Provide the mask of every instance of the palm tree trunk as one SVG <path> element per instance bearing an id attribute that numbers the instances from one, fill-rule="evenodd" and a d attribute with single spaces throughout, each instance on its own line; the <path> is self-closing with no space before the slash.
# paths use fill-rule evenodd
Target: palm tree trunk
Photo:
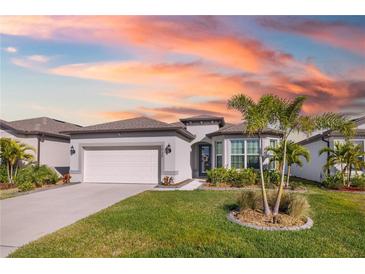
<path id="1" fill-rule="evenodd" d="M 263 200 L 263 204 L 264 212 L 265 216 L 269 216 L 271 215 L 271 211 L 269 206 L 268 204 L 266 191 L 265 187 L 265 183 L 263 170 L 263 166 L 262 147 L 262 139 L 260 136 L 260 153 L 259 160 L 260 168 L 261 184 L 262 196 Z"/>
<path id="2" fill-rule="evenodd" d="M 9 162 L 7 162 L 7 171 L 8 183 L 11 184 L 12 182 L 11 181 L 10 166 Z"/>
<path id="3" fill-rule="evenodd" d="M 289 165 L 288 164 L 287 178 L 287 180 L 285 186 L 287 189 L 289 187 L 290 175 L 291 170 L 291 166 Z"/>
<path id="4" fill-rule="evenodd" d="M 351 179 L 352 167 L 350 163 L 349 167 L 348 176 L 348 185 L 347 183 L 348 189 L 351 185 Z"/>
<path id="5" fill-rule="evenodd" d="M 10 164 L 10 183 L 13 184 L 13 166 L 14 165 Z"/>
<path id="6" fill-rule="evenodd" d="M 16 178 L 18 170 L 18 165 L 15 166 L 14 178 Z"/>
<path id="7" fill-rule="evenodd" d="M 275 205 L 273 211 L 273 221 L 276 222 L 276 218 L 279 212 L 279 210 L 281 198 L 283 191 L 284 182 L 285 176 L 284 178 L 285 173 L 286 157 L 286 153 L 287 147 L 286 149 L 287 143 L 287 138 L 285 138 L 284 143 L 283 159 L 282 170 L 280 185 L 279 186 L 276 200 Z"/>
<path id="8" fill-rule="evenodd" d="M 345 168 L 343 168 L 343 164 L 341 163 L 340 169 L 341 167 L 341 173 L 343 184 L 344 187 L 346 185 L 345 178 L 345 173 L 344 175 L 345 171 Z"/>

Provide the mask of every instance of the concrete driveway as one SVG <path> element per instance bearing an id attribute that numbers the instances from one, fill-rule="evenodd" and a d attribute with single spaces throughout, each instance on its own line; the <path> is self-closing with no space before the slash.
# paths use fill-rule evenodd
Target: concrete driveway
<path id="1" fill-rule="evenodd" d="M 1 257 L 4 257 L 17 248 L 38 238 L 47 234 L 55 231 L 74 222 L 111 205 L 119 201 L 147 190 L 152 189 L 154 185 L 118 184 L 95 184 L 83 183 L 45 191 L 38 192 L 27 195 L 6 199 L 0 201 L 0 237 Z"/>

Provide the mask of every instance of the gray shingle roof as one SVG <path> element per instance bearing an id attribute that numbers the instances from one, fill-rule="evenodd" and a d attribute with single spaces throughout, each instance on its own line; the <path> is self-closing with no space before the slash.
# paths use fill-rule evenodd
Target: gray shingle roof
<path id="1" fill-rule="evenodd" d="M 58 120 L 47 117 L 37 117 L 39 118 L 34 118 L 14 121 L 8 122 L 1 120 L 1 125 L 10 128 L 16 132 L 24 134 L 42 134 L 54 136 L 59 137 L 70 137 L 62 132 L 68 130 L 78 129 L 82 127 L 81 126 Z"/>
<path id="2" fill-rule="evenodd" d="M 303 145 L 311 143 L 323 138 L 334 137 L 343 137 L 345 136 L 341 133 L 337 131 L 328 130 L 326 131 L 312 136 L 308 138 L 298 142 L 298 144 Z M 365 129 L 356 129 L 354 137 L 365 137 Z"/>
<path id="3" fill-rule="evenodd" d="M 223 126 L 225 124 L 224 117 L 215 116 L 209 115 L 196 115 L 198 116 L 194 116 L 180 119 L 180 121 L 184 123 L 185 122 L 203 121 L 218 121 L 221 126 Z"/>
<path id="4" fill-rule="evenodd" d="M 157 131 L 176 131 L 188 138 L 193 139 L 194 135 L 187 131 L 182 126 L 178 125 L 170 124 L 146 117 L 138 117 L 134 118 L 105 123 L 89 126 L 71 130 L 64 131 L 64 133 L 70 134 L 87 133 L 96 133 L 119 132 L 134 132 Z"/>
<path id="5" fill-rule="evenodd" d="M 242 123 L 234 124 L 227 124 L 218 130 L 207 135 L 207 136 L 211 137 L 221 135 L 229 135 L 240 134 L 244 133 L 246 128 L 246 123 L 244 122 L 240 122 Z M 281 131 L 269 128 L 265 128 L 267 129 L 264 129 L 263 134 L 281 135 L 282 134 Z"/>
<path id="6" fill-rule="evenodd" d="M 176 126 L 184 128 L 186 128 L 186 125 L 180 121 L 172 123 L 169 124 L 175 126 Z"/>

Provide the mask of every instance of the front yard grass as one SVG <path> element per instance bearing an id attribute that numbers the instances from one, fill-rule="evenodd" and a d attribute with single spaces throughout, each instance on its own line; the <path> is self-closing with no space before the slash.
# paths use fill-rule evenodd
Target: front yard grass
<path id="1" fill-rule="evenodd" d="M 12 188 L 8 189 L 4 189 L 0 190 L 0 200 L 1 200 L 17 196 L 19 192 L 18 188 Z"/>
<path id="2" fill-rule="evenodd" d="M 306 194 L 311 205 L 312 211 L 311 216 L 314 221 L 313 229 L 295 232 L 277 231 L 259 231 L 242 227 L 227 220 L 226 215 L 238 195 L 238 191 L 184 191 L 146 192 L 118 203 L 102 211 L 16 250 L 10 257 L 365 257 L 365 194 L 336 193 L 318 189 L 310 185 Z"/>

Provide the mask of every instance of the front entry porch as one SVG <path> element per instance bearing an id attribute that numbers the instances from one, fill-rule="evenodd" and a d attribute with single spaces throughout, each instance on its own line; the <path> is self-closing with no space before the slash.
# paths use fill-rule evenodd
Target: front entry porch
<path id="1" fill-rule="evenodd" d="M 205 143 L 197 143 L 192 145 L 192 155 L 191 159 L 192 171 L 192 177 L 195 178 L 205 178 L 207 175 L 207 171 L 211 169 L 212 165 L 212 145 L 204 142 Z"/>

